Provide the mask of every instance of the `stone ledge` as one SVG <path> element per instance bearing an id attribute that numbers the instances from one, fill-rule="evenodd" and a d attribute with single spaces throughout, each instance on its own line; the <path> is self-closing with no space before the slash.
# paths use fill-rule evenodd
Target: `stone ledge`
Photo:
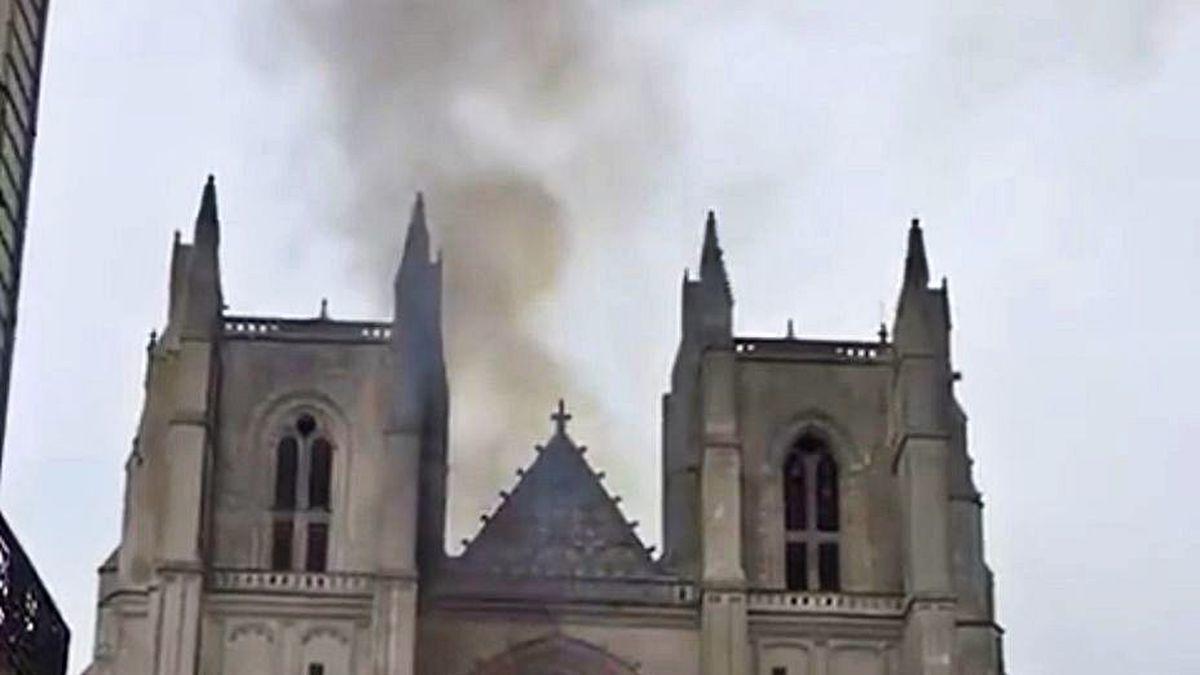
<path id="1" fill-rule="evenodd" d="M 273 571 L 255 570 L 225 570 L 210 571 L 207 581 L 208 590 L 219 592 L 243 592 L 326 595 L 337 596 L 370 596 L 374 591 L 375 580 L 372 575 L 357 573 Z"/>
<path id="2" fill-rule="evenodd" d="M 906 607 L 905 598 L 899 595 L 878 595 L 833 593 L 780 591 L 752 591 L 748 594 L 748 608 L 753 612 L 772 612 L 794 614 L 830 614 L 860 616 L 891 617 L 900 617 L 904 615 Z"/>

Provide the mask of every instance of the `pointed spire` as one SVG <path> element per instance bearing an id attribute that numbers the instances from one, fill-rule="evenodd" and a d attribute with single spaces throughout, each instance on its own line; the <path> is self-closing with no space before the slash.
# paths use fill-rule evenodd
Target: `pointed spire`
<path id="1" fill-rule="evenodd" d="M 913 218 L 908 237 L 908 244 L 905 265 L 905 286 L 913 285 L 919 288 L 927 288 L 929 280 L 929 269 L 925 249 L 922 232 L 918 218 Z"/>
<path id="2" fill-rule="evenodd" d="M 714 210 L 708 210 L 702 250 L 701 267 L 701 275 L 702 279 L 709 271 L 714 271 L 723 266 L 722 252 L 718 241 L 716 217 Z"/>
<path id="3" fill-rule="evenodd" d="M 196 222 L 198 226 L 202 224 L 212 224 L 214 225 L 218 223 L 218 216 L 216 192 L 214 175 L 209 174 L 203 190 L 201 202 Z"/>
<path id="4" fill-rule="evenodd" d="M 210 337 L 217 324 L 217 320 L 224 308 L 220 279 L 219 256 L 220 233 L 215 182 L 214 176 L 210 174 L 205 183 L 195 224 L 193 239 L 186 267 L 186 299 L 183 305 L 184 316 L 183 335 Z"/>
<path id="5" fill-rule="evenodd" d="M 700 282 L 719 283 L 727 297 L 731 296 L 728 277 L 723 260 L 723 253 L 718 241 L 716 216 L 714 211 L 710 210 L 707 216 L 701 261 L 700 274 Z"/>
<path id="6" fill-rule="evenodd" d="M 418 255 L 421 262 L 430 262 L 430 236 L 426 220 L 423 192 L 418 192 L 412 210 L 405 244 L 404 257 L 406 259 L 413 255 Z"/>

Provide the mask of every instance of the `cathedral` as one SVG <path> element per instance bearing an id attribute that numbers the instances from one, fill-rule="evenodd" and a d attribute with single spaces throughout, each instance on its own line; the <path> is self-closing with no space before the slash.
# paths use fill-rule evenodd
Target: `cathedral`
<path id="1" fill-rule="evenodd" d="M 662 551 L 645 546 L 570 433 L 570 414 L 560 401 L 533 462 L 459 555 L 447 554 L 445 539 L 450 412 L 442 333 L 442 260 L 432 256 L 424 202 L 417 197 L 394 281 L 394 313 L 389 321 L 364 322 L 243 316 L 227 313 L 221 286 L 216 188 L 208 178 L 191 241 L 172 244 L 167 325 L 148 345 L 143 412 L 127 463 L 121 542 L 100 567 L 93 675 L 517 675 L 1003 675 L 1001 635 L 993 607 L 992 577 L 983 554 L 982 499 L 972 479 L 963 410 L 955 398 L 947 286 L 931 287 L 922 230 L 912 222 L 894 325 L 863 341 L 738 337 L 733 330 L 733 294 L 711 213 L 705 228 L 698 277 L 683 279 L 681 335 L 668 391 L 662 398 Z"/>

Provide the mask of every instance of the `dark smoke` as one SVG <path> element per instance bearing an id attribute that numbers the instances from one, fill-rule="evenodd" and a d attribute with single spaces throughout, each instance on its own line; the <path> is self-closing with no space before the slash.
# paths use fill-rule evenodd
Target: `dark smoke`
<path id="1" fill-rule="evenodd" d="M 563 395 L 580 414 L 605 415 L 605 408 L 578 373 L 567 372 L 546 347 L 555 338 L 540 332 L 534 316 L 558 291 L 573 241 L 628 227 L 629 206 L 651 192 L 659 159 L 670 151 L 674 126 L 657 54 L 637 36 L 636 12 L 622 3 L 548 0 L 417 0 L 354 2 L 279 0 L 272 9 L 290 31 L 284 53 L 301 44 L 302 60 L 321 82 L 322 98 L 315 103 L 342 156 L 350 195 L 337 216 L 374 288 L 387 289 L 414 190 L 425 191 L 431 228 L 447 262 L 446 329 L 452 400 L 452 505 L 459 524 L 491 505 L 501 477 L 529 461 L 531 444 L 545 437 L 552 402 Z M 610 440 L 592 435 L 586 441 L 599 446 Z"/>

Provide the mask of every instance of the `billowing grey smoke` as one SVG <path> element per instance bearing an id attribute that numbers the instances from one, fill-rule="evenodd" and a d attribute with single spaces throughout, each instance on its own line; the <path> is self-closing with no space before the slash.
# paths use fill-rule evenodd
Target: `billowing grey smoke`
<path id="1" fill-rule="evenodd" d="M 452 401 L 452 504 L 459 517 L 490 505 L 499 478 L 530 458 L 528 448 L 547 430 L 546 416 L 558 395 L 592 416 L 606 413 L 582 379 L 567 372 L 546 347 L 553 335 L 537 335 L 530 319 L 556 293 L 572 243 L 605 230 L 617 234 L 629 221 L 629 205 L 641 203 L 652 186 L 658 158 L 670 151 L 674 126 L 655 52 L 637 37 L 637 13 L 612 2 L 541 0 L 411 0 L 334 3 L 314 0 L 280 0 L 273 9 L 294 30 L 290 43 L 307 47 L 305 65 L 316 70 L 325 90 L 320 108 L 342 154 L 351 196 L 339 218 L 376 288 L 386 290 L 414 190 L 425 191 L 431 228 L 447 262 L 446 330 Z"/>

